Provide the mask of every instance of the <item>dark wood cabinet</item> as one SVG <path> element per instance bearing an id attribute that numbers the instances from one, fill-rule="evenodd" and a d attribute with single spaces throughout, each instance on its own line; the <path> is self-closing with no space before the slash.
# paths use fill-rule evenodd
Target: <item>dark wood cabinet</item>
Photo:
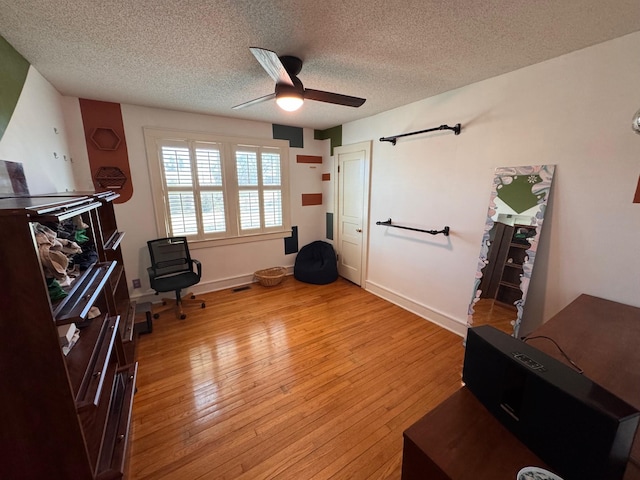
<path id="1" fill-rule="evenodd" d="M 402 480 L 434 479 L 477 480 L 515 479 L 518 471 L 527 465 L 551 469 L 489 412 L 467 387 L 463 387 L 404 432 Z M 583 294 L 532 333 L 527 343 L 572 368 L 568 358 L 584 370 L 584 375 L 637 409 L 640 409 L 640 348 L 640 308 Z M 640 480 L 640 430 L 637 429 L 623 480 Z"/>
<path id="2" fill-rule="evenodd" d="M 134 361 L 135 351 L 133 328 L 135 305 L 130 301 L 120 247 L 123 234 L 118 232 L 112 202 L 118 196 L 108 192 L 100 194 L 68 194 L 7 198 L 0 198 L 0 333 L 4 342 L 0 352 L 0 377 L 2 384 L 0 399 L 2 426 L 0 430 L 0 478 L 41 479 L 113 479 L 123 477 L 137 365 Z M 36 231 L 43 225 L 55 232 L 57 226 L 72 219 L 81 223 L 86 245 L 94 245 L 95 251 L 70 284 L 62 287 L 65 296 L 57 301 L 50 298 L 47 269 L 42 260 L 47 253 L 38 243 Z M 58 327 L 72 323 L 79 328 L 79 339 L 66 355 L 59 339 Z"/>

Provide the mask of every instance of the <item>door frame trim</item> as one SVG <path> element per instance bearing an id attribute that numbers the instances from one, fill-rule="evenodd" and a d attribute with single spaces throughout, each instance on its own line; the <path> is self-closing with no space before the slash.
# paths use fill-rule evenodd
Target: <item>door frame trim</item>
<path id="1" fill-rule="evenodd" d="M 362 241 L 360 283 L 360 287 L 366 289 L 366 280 L 368 277 L 368 258 L 369 232 L 370 206 L 371 166 L 372 140 L 352 144 L 339 146 L 334 148 L 334 178 L 337 179 L 334 186 L 334 204 L 336 213 L 334 217 L 335 247 L 339 255 L 340 253 L 339 248 L 341 235 L 339 226 L 340 214 L 340 198 L 339 196 L 341 177 L 338 171 L 339 167 L 339 154 L 352 153 L 360 151 L 365 151 L 364 168 L 364 183 L 363 194 L 364 192 L 362 219 Z"/>

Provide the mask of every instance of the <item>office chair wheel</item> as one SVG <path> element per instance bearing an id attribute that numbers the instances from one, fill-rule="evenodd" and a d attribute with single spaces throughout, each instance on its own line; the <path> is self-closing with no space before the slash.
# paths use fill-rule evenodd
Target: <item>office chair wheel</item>
<path id="1" fill-rule="evenodd" d="M 204 309 L 206 305 L 205 306 L 205 302 L 202 302 L 201 304 L 201 308 Z"/>
<path id="2" fill-rule="evenodd" d="M 186 314 L 181 314 L 180 317 L 181 321 L 182 320 L 186 319 Z"/>
<path id="3" fill-rule="evenodd" d="M 164 300 L 162 302 L 163 307 L 164 306 L 168 303 Z"/>
<path id="4" fill-rule="evenodd" d="M 190 298 L 193 300 L 196 299 L 196 296 L 192 294 Z"/>
<path id="5" fill-rule="evenodd" d="M 153 313 L 153 318 L 156 319 L 160 318 L 159 317 L 159 313 L 155 313 L 154 315 Z"/>

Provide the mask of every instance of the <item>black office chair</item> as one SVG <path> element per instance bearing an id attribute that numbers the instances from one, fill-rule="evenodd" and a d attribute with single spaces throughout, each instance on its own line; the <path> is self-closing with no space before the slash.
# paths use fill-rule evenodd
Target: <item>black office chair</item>
<path id="1" fill-rule="evenodd" d="M 199 303 L 201 308 L 205 308 L 205 302 L 197 299 L 191 292 L 182 297 L 181 290 L 190 287 L 199 283 L 201 276 L 201 263 L 197 260 L 191 258 L 186 237 L 173 237 L 147 241 L 152 266 L 147 268 L 151 286 L 157 293 L 175 291 L 175 310 L 177 318 L 186 319 L 182 306 L 184 301 Z M 163 305 L 170 305 L 172 299 L 162 298 Z M 153 318 L 158 318 L 159 313 L 155 313 Z M 193 271 L 195 266 L 197 271 Z"/>

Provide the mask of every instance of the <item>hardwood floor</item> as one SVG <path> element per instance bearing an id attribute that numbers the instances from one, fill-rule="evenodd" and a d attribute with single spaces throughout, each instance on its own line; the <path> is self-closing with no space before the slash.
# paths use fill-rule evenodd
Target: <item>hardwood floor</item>
<path id="1" fill-rule="evenodd" d="M 203 295 L 207 309 L 188 309 L 186 320 L 178 320 L 169 312 L 154 321 L 153 334 L 141 336 L 138 345 L 139 372 L 132 421 L 129 479 L 400 479 L 403 431 L 460 387 L 463 353 L 462 338 L 369 293 L 342 279 L 330 285 L 319 286 L 301 283 L 287 276 L 281 285 L 267 288 L 254 283 L 250 289 L 235 292 L 229 290 Z"/>
<path id="2" fill-rule="evenodd" d="M 490 325 L 509 334 L 513 333 L 514 326 L 512 322 L 515 322 L 517 315 L 517 311 L 515 307 L 503 304 L 493 299 L 482 298 L 474 305 L 473 326 Z"/>

